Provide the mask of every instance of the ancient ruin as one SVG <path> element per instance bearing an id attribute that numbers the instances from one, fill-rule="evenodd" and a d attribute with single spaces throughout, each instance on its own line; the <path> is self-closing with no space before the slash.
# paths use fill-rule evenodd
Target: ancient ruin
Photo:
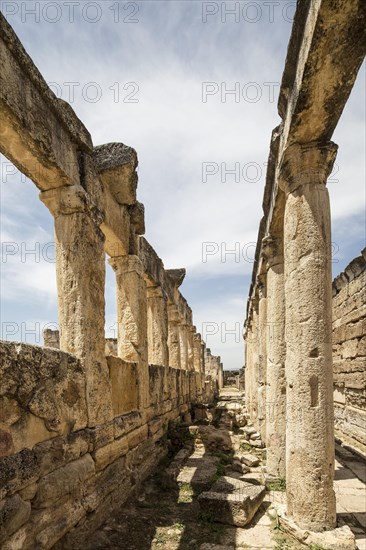
<path id="1" fill-rule="evenodd" d="M 365 453 L 366 250 L 334 280 L 332 291 L 330 212 L 326 183 L 338 151 L 331 139 L 366 53 L 366 3 L 362 0 L 299 0 L 279 97 L 280 126 L 273 131 L 260 226 L 244 331 L 246 368 L 226 379 L 234 387 L 225 390 L 222 359 L 212 354 L 193 324 L 192 311 L 179 289 L 185 276 L 185 269 L 168 270 L 145 237 L 144 207 L 137 199 L 137 152 L 121 142 L 94 147 L 90 135 L 69 104 L 55 97 L 5 18 L 0 14 L 0 151 L 39 188 L 41 201 L 54 217 L 59 331 L 45 331 L 43 347 L 7 341 L 0 343 L 1 404 L 0 409 L 0 545 L 3 550 L 65 548 L 124 548 L 122 543 L 114 543 L 113 518 L 139 489 L 171 450 L 177 451 L 159 482 L 179 492 L 178 502 L 199 503 L 201 517 L 233 527 L 224 545 L 219 546 L 208 528 L 205 540 L 187 539 L 187 546 L 167 542 L 169 550 L 191 548 L 219 550 L 237 548 L 275 548 L 269 525 L 271 520 L 292 536 L 297 548 L 355 549 L 355 538 L 348 525 L 337 524 L 334 484 L 335 438 Z M 118 339 L 105 339 L 105 256 L 116 276 Z M 254 529 L 266 528 L 265 543 L 250 531 L 254 517 Z M 131 529 L 124 515 L 125 541 Z M 147 534 L 136 518 L 140 537 Z"/>
<path id="2" fill-rule="evenodd" d="M 279 98 L 279 112 L 283 123 L 273 131 L 263 206 L 264 215 L 261 221 L 245 325 L 246 355 L 246 398 L 250 415 L 267 446 L 267 472 L 275 477 L 286 475 L 287 497 L 287 517 L 302 529 L 316 532 L 336 528 L 336 504 L 333 486 L 334 468 L 334 419 L 333 396 L 331 236 L 329 199 L 326 183 L 337 154 L 337 146 L 330 140 L 343 110 L 365 55 L 365 5 L 358 2 L 341 3 L 324 2 L 298 2 Z M 334 297 L 335 368 L 338 381 L 342 372 L 354 372 L 354 364 L 343 362 L 346 357 L 354 357 L 364 374 L 365 353 L 362 349 L 362 337 L 365 333 L 364 293 L 352 281 L 353 277 L 344 277 L 356 307 L 344 305 L 344 311 L 351 314 L 345 319 L 339 318 L 342 296 Z M 348 337 L 341 335 L 340 324 L 344 331 L 356 329 L 353 354 L 342 353 L 342 347 L 346 348 Z M 359 412 L 356 422 L 361 433 L 365 420 L 365 411 Z M 354 262 L 360 274 L 364 268 L 362 260 Z M 340 401 L 342 392 L 336 391 L 336 402 Z M 337 425 L 344 426 L 338 412 Z M 365 389 L 364 378 L 358 389 Z M 341 287 L 336 279 L 334 288 Z"/>
<path id="3" fill-rule="evenodd" d="M 57 251 L 57 279 L 60 334 L 48 330 L 44 335 L 45 348 L 10 342 L 1 342 L 1 466 L 2 529 L 1 542 L 3 548 L 50 548 L 77 523 L 97 526 L 97 517 L 104 519 L 117 494 L 129 495 L 134 486 L 156 466 L 165 452 L 160 442 L 165 436 L 168 423 L 185 416 L 193 403 L 211 403 L 222 384 L 222 366 L 220 358 L 212 355 L 193 325 L 191 309 L 179 290 L 186 270 L 165 270 L 162 261 L 144 238 L 144 208 L 137 198 L 137 151 L 119 142 L 94 148 L 89 134 L 69 105 L 54 96 L 6 20 L 1 15 L 1 151 L 40 188 L 40 198 L 54 216 Z M 117 275 L 118 341 L 104 340 L 104 315 L 105 254 Z"/>

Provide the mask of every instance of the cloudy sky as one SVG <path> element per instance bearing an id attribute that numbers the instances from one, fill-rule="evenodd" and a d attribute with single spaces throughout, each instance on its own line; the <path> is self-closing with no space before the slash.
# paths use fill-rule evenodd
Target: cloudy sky
<path id="1" fill-rule="evenodd" d="M 193 310 L 195 324 L 214 353 L 222 356 L 225 368 L 240 368 L 243 363 L 242 327 L 258 227 L 271 131 L 279 122 L 276 105 L 295 6 L 295 2 L 218 2 L 147 0 L 140 2 L 99 1 L 28 2 L 1 1 L 3 12 L 54 92 L 70 103 L 91 133 L 95 145 L 114 141 L 126 143 L 137 150 L 139 158 L 139 200 L 145 204 L 147 237 L 168 268 L 186 267 L 187 275 L 181 289 Z M 3 242 L 1 268 L 2 310 L 2 338 L 40 343 L 39 334 L 43 327 L 57 324 L 55 268 L 52 258 L 53 221 L 45 206 L 39 201 L 37 188 L 1 157 L 1 233 Z M 359 254 L 365 242 L 365 66 L 363 66 L 334 138 L 340 147 L 335 170 L 329 181 L 333 219 L 334 276 L 354 257 Z M 106 333 L 112 337 L 115 330 L 115 277 L 108 265 L 106 291 Z"/>

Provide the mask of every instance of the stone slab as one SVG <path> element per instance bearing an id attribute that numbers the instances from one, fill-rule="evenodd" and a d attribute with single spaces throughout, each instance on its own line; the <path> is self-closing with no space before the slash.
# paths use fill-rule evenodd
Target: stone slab
<path id="1" fill-rule="evenodd" d="M 210 491 L 202 493 L 198 498 L 201 510 L 209 514 L 214 521 L 240 527 L 247 525 L 253 517 L 264 499 L 265 493 L 265 487 L 260 485 L 254 485 L 247 482 L 224 476 L 217 481 L 212 487 Z"/>

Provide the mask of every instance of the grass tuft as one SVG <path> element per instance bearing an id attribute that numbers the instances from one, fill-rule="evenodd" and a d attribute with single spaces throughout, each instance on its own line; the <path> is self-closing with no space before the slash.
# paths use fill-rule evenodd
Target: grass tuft
<path id="1" fill-rule="evenodd" d="M 272 481 L 267 481 L 266 483 L 266 487 L 267 491 L 273 491 L 284 492 L 286 489 L 286 479 L 284 478 L 279 478 L 279 479 Z"/>

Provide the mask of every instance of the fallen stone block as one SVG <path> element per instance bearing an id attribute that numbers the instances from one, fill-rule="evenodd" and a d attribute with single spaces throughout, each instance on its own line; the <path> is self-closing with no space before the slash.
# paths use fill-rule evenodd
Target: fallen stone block
<path id="1" fill-rule="evenodd" d="M 211 490 L 203 493 L 197 498 L 202 511 L 208 514 L 213 521 L 241 527 L 247 525 L 253 517 L 264 499 L 265 493 L 265 487 L 260 485 L 254 485 L 247 482 L 224 476 L 221 478 L 212 486 Z"/>
<path id="2" fill-rule="evenodd" d="M 216 474 L 219 461 L 219 457 L 200 455 L 193 453 L 187 461 L 177 477 L 177 481 L 178 485 L 189 484 L 197 492 L 209 489 L 212 483 L 212 477 Z"/>
<path id="3" fill-rule="evenodd" d="M 246 426 L 245 428 L 244 426 L 244 432 L 246 440 L 249 440 L 252 434 L 256 433 L 256 429 L 254 427 L 250 426 Z"/>
<path id="4" fill-rule="evenodd" d="M 240 459 L 238 458 L 234 458 L 234 459 L 231 466 L 232 470 L 244 474 L 249 472 L 250 471 L 249 467 L 242 463 Z"/>
<path id="5" fill-rule="evenodd" d="M 217 450 L 226 451 L 230 451 L 232 447 L 232 443 L 229 435 L 226 430 L 217 429 L 212 426 L 200 426 L 199 431 L 200 437 L 206 449 L 213 451 Z"/>
<path id="6" fill-rule="evenodd" d="M 249 442 L 252 447 L 259 448 L 264 448 L 264 444 L 260 439 L 258 440 L 250 440 Z"/>
<path id="7" fill-rule="evenodd" d="M 239 457 L 242 463 L 251 468 L 254 467 L 258 466 L 260 462 L 260 459 L 254 455 L 247 453 L 249 454 L 244 454 Z"/>
<path id="8" fill-rule="evenodd" d="M 255 484 L 264 484 L 265 482 L 265 477 L 263 473 L 259 472 L 249 472 L 251 473 L 243 474 L 241 478 L 241 479 L 250 483 Z"/>

